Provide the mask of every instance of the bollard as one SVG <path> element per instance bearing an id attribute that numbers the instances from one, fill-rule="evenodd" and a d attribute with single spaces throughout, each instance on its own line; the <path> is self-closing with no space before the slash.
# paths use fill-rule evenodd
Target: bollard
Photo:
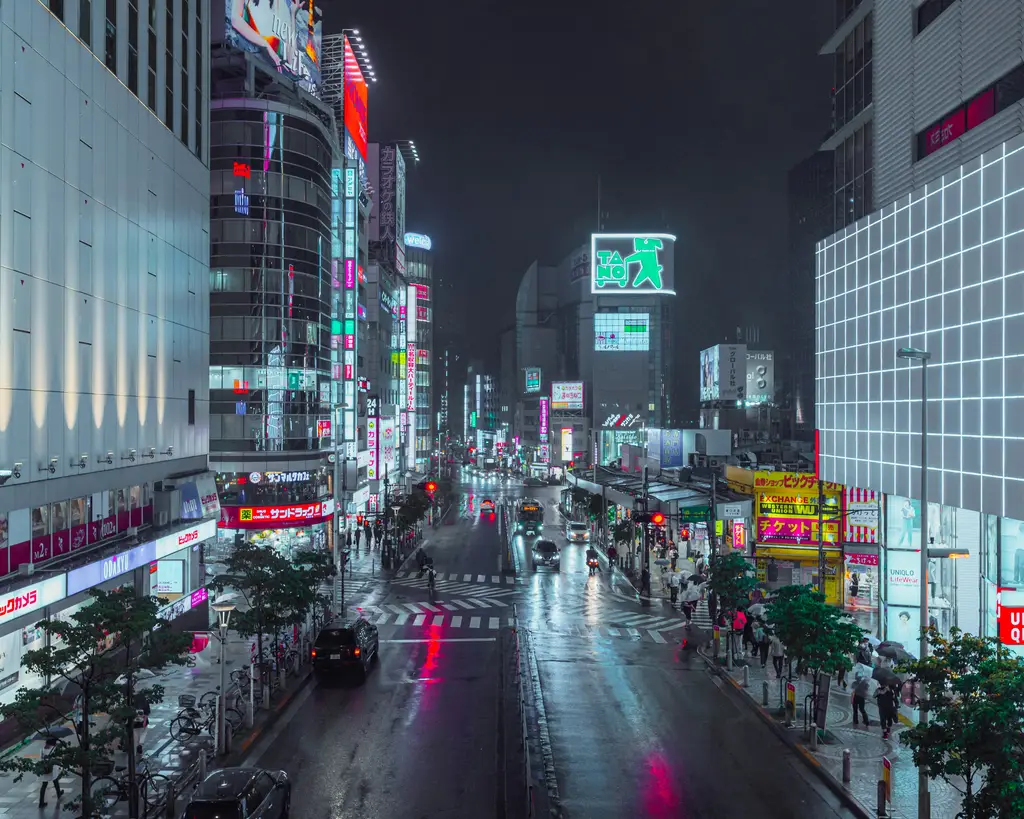
<path id="1" fill-rule="evenodd" d="M 842 780 L 844 784 L 849 784 L 851 781 L 851 768 L 852 766 L 851 753 L 850 749 L 844 749 L 842 763 Z"/>
<path id="2" fill-rule="evenodd" d="M 812 721 L 810 725 L 810 749 L 815 752 L 818 748 L 818 728 L 814 722 Z"/>
<path id="3" fill-rule="evenodd" d="M 166 794 L 166 802 L 164 808 L 164 817 L 167 819 L 175 819 L 176 815 L 176 810 L 175 810 L 177 799 L 175 792 L 175 785 L 173 781 L 170 781 L 167 787 Z"/>
<path id="4" fill-rule="evenodd" d="M 207 773 L 207 755 L 204 751 L 199 754 L 198 765 L 199 783 L 205 780 Z M 228 738 L 231 732 L 231 725 L 225 725 L 225 737 L 226 747 L 229 742 Z"/>
<path id="5" fill-rule="evenodd" d="M 283 664 L 278 668 L 279 680 L 279 687 L 282 692 L 286 690 L 287 678 L 285 668 Z"/>
<path id="6" fill-rule="evenodd" d="M 886 809 L 886 784 L 884 780 L 879 780 L 877 784 L 877 816 L 879 819 L 883 819 L 887 816 Z"/>
<path id="7" fill-rule="evenodd" d="M 762 687 L 762 705 L 766 707 L 769 705 L 769 683 L 767 679 L 764 679 Z"/>
<path id="8" fill-rule="evenodd" d="M 224 730 L 224 756 L 230 753 L 232 749 L 233 732 L 231 724 L 226 723 Z M 205 766 L 205 752 L 201 752 L 200 761 L 201 759 L 201 766 Z"/>
<path id="9" fill-rule="evenodd" d="M 742 669 L 742 686 L 745 688 L 749 688 L 749 666 L 744 665 Z"/>

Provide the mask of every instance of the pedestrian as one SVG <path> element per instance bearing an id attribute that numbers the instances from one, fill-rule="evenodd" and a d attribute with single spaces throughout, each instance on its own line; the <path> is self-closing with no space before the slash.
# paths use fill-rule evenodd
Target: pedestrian
<path id="1" fill-rule="evenodd" d="M 346 529 L 345 542 L 347 547 L 351 548 L 353 541 L 353 535 L 351 529 Z"/>
<path id="2" fill-rule="evenodd" d="M 681 583 L 679 574 L 673 571 L 668 575 L 668 583 L 670 591 L 671 603 L 674 607 L 678 598 Z"/>
<path id="3" fill-rule="evenodd" d="M 844 690 L 848 689 L 847 688 L 846 675 L 847 671 L 845 665 L 841 662 L 837 665 L 836 672 L 836 684 Z"/>
<path id="4" fill-rule="evenodd" d="M 856 654 L 856 662 L 864 665 L 870 668 L 872 665 L 872 649 L 869 641 L 867 637 L 863 637 L 860 642 Z"/>
<path id="5" fill-rule="evenodd" d="M 785 653 L 785 648 L 781 640 L 777 634 L 772 634 L 770 640 L 769 647 L 769 651 L 776 674 L 777 679 L 782 677 Z"/>
<path id="6" fill-rule="evenodd" d="M 670 558 L 670 567 L 672 572 L 676 571 L 679 554 L 678 550 L 673 543 L 669 554 Z"/>
<path id="7" fill-rule="evenodd" d="M 883 740 L 888 739 L 890 731 L 897 720 L 898 712 L 898 697 L 893 687 L 889 685 L 880 685 L 875 694 L 878 706 Z"/>
<path id="8" fill-rule="evenodd" d="M 650 589 L 651 577 L 649 569 L 645 566 L 642 571 L 641 576 L 641 595 L 650 596 Z"/>
<path id="9" fill-rule="evenodd" d="M 748 644 L 750 645 L 751 654 L 754 655 L 757 651 L 757 646 L 754 634 L 753 620 L 747 618 L 744 614 L 744 621 L 742 627 L 742 640 L 744 653 L 746 653 Z"/>
<path id="10" fill-rule="evenodd" d="M 870 722 L 865 707 L 865 702 L 868 695 L 870 686 L 868 678 L 864 676 L 857 676 L 854 681 L 852 690 L 853 722 L 854 726 L 858 724 L 858 714 L 862 716 L 865 727 L 870 727 Z"/>
<path id="11" fill-rule="evenodd" d="M 52 761 L 57 748 L 57 742 L 56 738 L 51 737 L 46 739 L 42 757 L 44 764 L 44 777 L 41 782 L 38 807 L 41 808 L 46 807 L 45 795 L 48 783 L 52 781 L 59 802 L 63 795 L 63 791 L 60 786 L 60 779 L 61 771 Z"/>
<path id="12" fill-rule="evenodd" d="M 354 535 L 355 543 L 357 550 L 359 549 L 362 532 L 362 527 L 357 525 Z"/>
<path id="13" fill-rule="evenodd" d="M 763 620 L 759 617 L 755 619 L 754 632 L 754 637 L 760 660 L 760 664 L 762 669 L 766 668 L 769 651 L 769 640 L 766 628 Z"/>
<path id="14" fill-rule="evenodd" d="M 614 568 L 616 564 L 617 555 L 617 551 L 616 546 L 612 545 L 607 548 L 607 556 L 610 564 L 610 568 Z"/>

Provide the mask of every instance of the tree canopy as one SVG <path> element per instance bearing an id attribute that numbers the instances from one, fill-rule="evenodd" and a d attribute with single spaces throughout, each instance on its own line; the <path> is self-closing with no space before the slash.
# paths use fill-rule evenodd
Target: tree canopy
<path id="1" fill-rule="evenodd" d="M 831 673 L 840 669 L 851 670 L 852 656 L 864 632 L 842 610 L 827 604 L 824 595 L 813 590 L 811 586 L 791 585 L 778 590 L 766 608 L 766 618 L 772 629 L 786 646 L 788 656 L 796 660 L 799 667 L 810 669 L 817 679 L 819 672 Z"/>

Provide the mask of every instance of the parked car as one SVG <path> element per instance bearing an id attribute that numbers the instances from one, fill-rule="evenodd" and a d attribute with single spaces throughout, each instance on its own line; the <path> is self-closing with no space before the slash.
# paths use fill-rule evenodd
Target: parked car
<path id="1" fill-rule="evenodd" d="M 560 568 L 560 553 L 558 548 L 554 542 L 544 539 L 540 539 L 534 546 L 532 559 L 533 563 L 533 569 L 535 570 L 540 566 L 546 566 L 559 570 Z"/>
<path id="2" fill-rule="evenodd" d="M 290 808 L 291 786 L 285 771 L 250 768 L 229 767 L 212 772 L 195 789 L 183 814 L 183 819 L 288 819 Z"/>
<path id="3" fill-rule="evenodd" d="M 531 476 L 524 478 L 523 483 L 524 487 L 542 487 L 547 485 L 545 481 L 541 479 Z"/>
<path id="4" fill-rule="evenodd" d="M 335 672 L 350 669 L 360 670 L 365 674 L 371 662 L 378 657 L 379 647 L 378 627 L 362 619 L 337 620 L 323 627 L 316 638 L 312 653 L 313 668 L 315 673 Z"/>
<path id="5" fill-rule="evenodd" d="M 579 522 L 570 522 L 566 524 L 566 538 L 571 543 L 584 543 L 589 542 L 590 538 L 589 525 Z"/>

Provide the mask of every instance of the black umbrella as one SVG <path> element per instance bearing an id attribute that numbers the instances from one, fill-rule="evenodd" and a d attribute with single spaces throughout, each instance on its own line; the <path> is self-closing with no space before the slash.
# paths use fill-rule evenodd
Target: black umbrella
<path id="1" fill-rule="evenodd" d="M 878 666 L 873 669 L 872 678 L 882 684 L 887 685 L 893 683 L 899 683 L 900 679 L 896 673 L 891 669 L 883 666 Z"/>
<path id="2" fill-rule="evenodd" d="M 59 739 L 73 735 L 75 732 L 73 728 L 67 725 L 60 725 L 56 726 L 49 726 L 37 732 L 32 737 L 33 740 Z"/>
<path id="3" fill-rule="evenodd" d="M 886 642 L 879 645 L 876 649 L 876 653 L 880 656 L 889 658 L 896 662 L 905 662 L 914 660 L 913 656 L 908 653 L 900 644 L 892 642 Z"/>

